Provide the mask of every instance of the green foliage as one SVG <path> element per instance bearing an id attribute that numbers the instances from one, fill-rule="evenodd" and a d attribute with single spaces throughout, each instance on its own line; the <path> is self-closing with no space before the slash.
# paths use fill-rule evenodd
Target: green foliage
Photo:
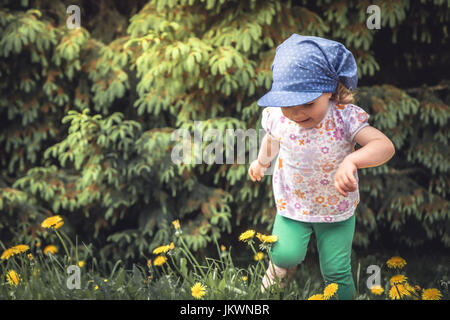
<path id="1" fill-rule="evenodd" d="M 277 45 L 294 32 L 331 38 L 343 42 L 355 55 L 361 80 L 357 103 L 373 116 L 370 124 L 383 131 L 395 144 L 397 151 L 393 159 L 382 166 L 360 170 L 361 201 L 357 209 L 358 223 L 354 244 L 363 248 L 382 240 L 419 247 L 432 239 L 449 247 L 448 184 L 448 128 L 449 106 L 448 79 L 442 82 L 443 90 L 427 86 L 411 91 L 404 89 L 408 72 L 419 72 L 424 67 L 442 69 L 448 65 L 448 1 L 380 1 L 382 30 L 369 30 L 366 26 L 368 1 L 149 1 L 140 7 L 130 3 L 122 13 L 113 8 L 121 19 L 102 21 L 101 25 L 81 20 L 82 28 L 70 30 L 65 26 L 65 3 L 52 1 L 57 17 L 50 16 L 45 8 L 50 1 L 11 3 L 0 10 L 0 226 L 4 243 L 51 241 L 39 225 L 45 217 L 54 214 L 71 217 L 67 232 L 80 235 L 85 242 L 93 242 L 105 259 L 123 259 L 129 261 L 149 254 L 149 249 L 168 240 L 171 221 L 181 219 L 187 246 L 202 254 L 214 240 L 235 236 L 240 226 L 258 225 L 270 230 L 275 212 L 270 176 L 258 185 L 248 180 L 246 164 L 173 163 L 170 157 L 177 142 L 171 139 L 176 129 L 186 129 L 192 137 L 194 132 L 193 120 L 201 121 L 201 130 L 218 129 L 217 134 L 225 137 L 226 129 L 260 128 L 260 110 L 255 101 L 270 88 L 272 80 L 270 67 Z M 411 48 L 395 47 L 398 54 L 376 51 L 388 44 L 394 46 L 405 38 L 412 38 Z M 424 44 L 437 44 L 440 54 L 421 54 Z M 103 27 L 112 30 L 101 38 Z M 392 62 L 392 67 L 382 64 L 385 58 Z M 202 141 L 203 150 L 210 144 Z"/>

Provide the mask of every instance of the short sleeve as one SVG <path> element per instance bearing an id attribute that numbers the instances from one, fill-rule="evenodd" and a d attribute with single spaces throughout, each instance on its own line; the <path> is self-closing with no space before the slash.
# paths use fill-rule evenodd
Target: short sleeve
<path id="1" fill-rule="evenodd" d="M 274 117 L 273 112 L 274 111 L 270 109 L 270 107 L 267 107 L 263 109 L 262 114 L 261 124 L 263 129 L 268 133 L 271 138 L 274 138 L 273 134 L 272 136 L 273 124 Z"/>
<path id="2" fill-rule="evenodd" d="M 364 110 L 360 107 L 352 104 L 347 104 L 344 110 L 344 122 L 347 133 L 350 141 L 354 143 L 354 138 L 357 133 L 363 128 L 370 125 L 368 122 L 370 115 Z"/>

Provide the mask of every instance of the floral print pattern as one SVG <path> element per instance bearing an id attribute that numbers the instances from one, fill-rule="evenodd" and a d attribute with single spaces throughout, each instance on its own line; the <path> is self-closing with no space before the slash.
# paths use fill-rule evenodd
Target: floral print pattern
<path id="1" fill-rule="evenodd" d="M 262 127 L 270 136 L 280 142 L 280 149 L 274 170 L 272 184 L 278 214 L 296 220 L 307 222 L 336 222 L 346 220 L 353 215 L 359 200 L 359 187 L 353 192 L 348 192 L 348 198 L 340 195 L 334 186 L 334 176 L 340 164 L 349 153 L 353 152 L 355 144 L 354 137 L 358 131 L 368 125 L 369 115 L 361 108 L 353 104 L 339 105 L 330 100 L 329 106 L 325 116 L 319 124 L 312 128 L 303 128 L 283 115 L 280 107 L 265 107 L 262 112 Z M 359 181 L 356 171 L 355 178 Z"/>

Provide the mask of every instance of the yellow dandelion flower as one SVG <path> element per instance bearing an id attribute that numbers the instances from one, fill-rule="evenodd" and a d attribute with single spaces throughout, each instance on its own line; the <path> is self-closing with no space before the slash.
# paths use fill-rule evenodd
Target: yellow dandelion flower
<path id="1" fill-rule="evenodd" d="M 61 227 L 64 223 L 65 222 L 62 221 L 58 222 L 58 223 L 54 225 L 53 229 L 57 229 Z"/>
<path id="2" fill-rule="evenodd" d="M 40 242 L 36 242 L 35 246 L 38 248 L 42 245 L 41 244 Z"/>
<path id="3" fill-rule="evenodd" d="M 338 284 L 336 283 L 331 283 L 324 289 L 323 296 L 324 299 L 327 300 L 333 296 L 337 292 L 338 288 Z"/>
<path id="4" fill-rule="evenodd" d="M 252 238 L 255 234 L 255 230 L 248 230 L 244 232 L 239 236 L 239 240 L 242 241 L 246 241 Z"/>
<path id="5" fill-rule="evenodd" d="M 258 261 L 264 258 L 264 253 L 262 252 L 258 252 L 258 253 L 254 255 L 254 260 L 257 261 Z"/>
<path id="6" fill-rule="evenodd" d="M 397 274 L 397 275 L 392 276 L 390 280 L 390 285 L 393 286 L 394 284 L 405 283 L 407 281 L 407 277 L 401 274 Z"/>
<path id="7" fill-rule="evenodd" d="M 153 254 L 158 254 L 165 253 L 169 251 L 169 246 L 167 245 L 163 245 L 158 247 L 153 250 Z"/>
<path id="8" fill-rule="evenodd" d="M 45 247 L 43 251 L 44 254 L 48 254 L 49 253 L 54 254 L 59 251 L 58 250 L 56 246 L 52 245 L 49 245 Z"/>
<path id="9" fill-rule="evenodd" d="M 380 295 L 384 292 L 384 288 L 383 288 L 379 285 L 374 285 L 376 286 L 372 286 L 370 290 L 371 290 L 372 293 L 376 295 Z"/>
<path id="10" fill-rule="evenodd" d="M 153 250 L 153 254 L 157 254 L 166 253 L 170 250 L 173 250 L 175 247 L 173 241 L 171 244 L 167 245 L 163 245 L 158 247 Z"/>
<path id="11" fill-rule="evenodd" d="M 256 236 L 261 242 L 265 242 L 262 240 L 264 235 L 258 232 L 256 235 Z"/>
<path id="12" fill-rule="evenodd" d="M 393 256 L 395 257 L 391 257 L 386 263 L 389 268 L 395 268 L 399 269 L 403 268 L 406 264 L 406 260 L 398 256 Z"/>
<path id="13" fill-rule="evenodd" d="M 21 245 L 17 245 L 13 247 L 17 252 L 18 253 L 27 252 L 25 251 L 29 250 L 29 246 L 28 245 L 20 244 Z"/>
<path id="14" fill-rule="evenodd" d="M 64 223 L 62 217 L 58 215 L 56 215 L 45 219 L 41 224 L 42 227 L 46 228 L 50 228 L 57 229 L 63 225 Z"/>
<path id="15" fill-rule="evenodd" d="M 8 259 L 13 256 L 20 253 L 25 252 L 30 249 L 28 245 L 19 244 L 21 245 L 17 245 L 5 250 L 2 254 L 1 257 L 1 259 Z"/>
<path id="16" fill-rule="evenodd" d="M 193 297 L 197 299 L 201 299 L 206 293 L 206 286 L 205 286 L 199 282 L 196 282 L 192 288 L 191 286 L 191 292 Z"/>
<path id="17" fill-rule="evenodd" d="M 277 241 L 278 239 L 279 238 L 275 235 L 264 235 L 258 232 L 257 237 L 261 242 L 266 243 L 273 243 Z"/>
<path id="18" fill-rule="evenodd" d="M 400 299 L 405 296 L 409 296 L 411 295 L 406 285 L 402 283 L 403 284 L 397 284 L 393 286 L 392 287 L 389 292 L 389 296 L 391 300 L 396 300 Z"/>
<path id="19" fill-rule="evenodd" d="M 155 258 L 153 264 L 156 266 L 160 266 L 164 264 L 167 260 L 168 259 L 164 256 L 160 255 L 159 256 Z"/>
<path id="20" fill-rule="evenodd" d="M 13 248 L 8 248 L 10 249 L 6 249 L 2 254 L 1 257 L 2 261 L 4 259 L 8 259 L 17 253 L 15 251 Z"/>
<path id="21" fill-rule="evenodd" d="M 442 294 L 441 291 L 435 288 L 431 288 L 429 289 L 424 289 L 422 293 L 422 300 L 439 300 L 442 298 Z"/>
<path id="22" fill-rule="evenodd" d="M 322 294 L 316 294 L 312 295 L 312 296 L 307 299 L 309 300 L 324 300 L 324 298 Z"/>
<path id="23" fill-rule="evenodd" d="M 27 256 L 30 261 L 32 261 L 34 258 L 32 254 L 30 252 Z"/>
<path id="24" fill-rule="evenodd" d="M 97 284 L 94 288 L 94 290 L 98 290 L 99 288 L 99 286 Z"/>
<path id="25" fill-rule="evenodd" d="M 14 270 L 9 270 L 6 276 L 8 283 L 11 285 L 17 286 L 20 280 L 20 277 L 18 273 Z"/>
<path id="26" fill-rule="evenodd" d="M 78 264 L 79 267 L 83 267 L 85 265 L 85 261 L 79 261 Z"/>
<path id="27" fill-rule="evenodd" d="M 179 219 L 172 221 L 172 223 L 175 228 L 176 229 L 178 229 L 176 230 L 180 229 L 180 223 Z"/>
<path id="28" fill-rule="evenodd" d="M 243 281 L 247 281 L 248 279 L 248 277 L 247 276 L 243 276 L 242 279 Z"/>
<path id="29" fill-rule="evenodd" d="M 396 285 L 398 286 L 393 286 L 389 291 L 389 296 L 391 300 L 397 300 L 401 298 L 402 296 L 399 286 L 402 286 L 400 285 Z"/>
<path id="30" fill-rule="evenodd" d="M 269 235 L 268 237 L 267 235 L 264 242 L 270 243 L 274 243 L 274 242 L 278 241 L 278 236 L 274 235 Z"/>
<path id="31" fill-rule="evenodd" d="M 221 251 L 225 251 L 226 250 L 226 246 L 222 245 L 220 247 Z"/>
<path id="32" fill-rule="evenodd" d="M 409 282 L 406 282 L 402 283 L 405 288 L 405 290 L 409 293 L 406 295 L 410 295 L 411 293 L 415 293 L 415 288 L 408 283 Z"/>

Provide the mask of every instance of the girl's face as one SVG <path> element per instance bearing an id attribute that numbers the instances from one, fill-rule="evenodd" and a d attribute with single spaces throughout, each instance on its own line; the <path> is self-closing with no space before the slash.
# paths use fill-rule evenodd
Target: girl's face
<path id="1" fill-rule="evenodd" d="M 314 100 L 303 105 L 294 106 L 290 107 L 281 107 L 282 112 L 284 116 L 293 121 L 297 123 L 302 127 L 307 128 L 311 128 L 315 126 L 320 123 L 325 116 L 327 112 L 330 98 L 333 93 L 323 93 L 322 95 Z"/>

